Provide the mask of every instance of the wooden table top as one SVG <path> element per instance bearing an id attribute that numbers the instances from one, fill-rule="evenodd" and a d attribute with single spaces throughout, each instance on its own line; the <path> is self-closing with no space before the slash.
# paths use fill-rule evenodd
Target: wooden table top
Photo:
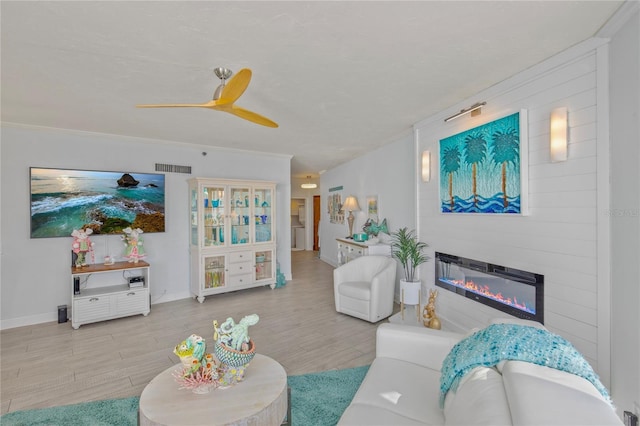
<path id="1" fill-rule="evenodd" d="M 182 370 L 181 364 L 176 364 L 156 376 L 144 389 L 141 395 L 139 405 L 140 425 L 243 425 L 250 424 L 279 426 L 287 415 L 287 377 L 284 368 L 274 360 L 261 354 L 257 354 L 246 369 L 244 381 L 225 389 L 212 389 L 208 394 L 196 394 L 187 389 L 179 390 L 179 385 L 172 376 L 172 372 Z"/>

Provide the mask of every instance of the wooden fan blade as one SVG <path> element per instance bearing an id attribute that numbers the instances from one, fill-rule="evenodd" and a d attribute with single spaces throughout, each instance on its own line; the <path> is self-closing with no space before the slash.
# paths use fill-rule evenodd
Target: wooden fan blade
<path id="1" fill-rule="evenodd" d="M 195 107 L 208 108 L 212 108 L 216 106 L 216 101 L 211 101 L 201 104 L 140 104 L 135 106 L 138 108 L 163 108 L 184 107 Z"/>
<path id="2" fill-rule="evenodd" d="M 248 86 L 252 77 L 252 73 L 250 69 L 245 68 L 236 73 L 226 84 L 222 90 L 222 92 L 218 101 L 219 104 L 227 104 L 235 102 L 244 92 Z"/>
<path id="3" fill-rule="evenodd" d="M 228 112 L 246 120 L 265 126 L 275 128 L 279 127 L 279 125 L 273 121 L 263 116 L 256 113 L 237 106 L 233 105 L 231 109 L 224 109 L 224 111 Z"/>

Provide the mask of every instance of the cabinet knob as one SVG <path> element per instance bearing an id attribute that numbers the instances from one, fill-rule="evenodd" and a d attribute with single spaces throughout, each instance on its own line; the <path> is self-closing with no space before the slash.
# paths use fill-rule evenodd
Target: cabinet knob
<path id="1" fill-rule="evenodd" d="M 133 296 L 137 293 L 133 292 L 129 292 L 128 294 L 127 292 L 127 296 Z"/>
<path id="2" fill-rule="evenodd" d="M 89 302 L 95 302 L 99 300 L 99 298 L 94 297 L 90 299 Z"/>

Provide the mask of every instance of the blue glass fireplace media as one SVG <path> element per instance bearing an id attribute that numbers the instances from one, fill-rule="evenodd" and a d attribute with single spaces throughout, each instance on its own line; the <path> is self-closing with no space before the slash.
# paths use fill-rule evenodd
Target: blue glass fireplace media
<path id="1" fill-rule="evenodd" d="M 528 319 L 544 323 L 544 276 L 534 273 L 457 256 L 436 252 L 435 275 L 435 285 L 519 318 Z"/>

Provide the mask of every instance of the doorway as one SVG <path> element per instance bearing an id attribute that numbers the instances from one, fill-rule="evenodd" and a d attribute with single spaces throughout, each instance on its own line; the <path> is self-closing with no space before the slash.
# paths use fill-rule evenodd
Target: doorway
<path id="1" fill-rule="evenodd" d="M 314 195 L 313 198 L 313 251 L 319 251 L 319 224 L 321 215 L 320 212 L 321 208 L 320 195 Z"/>
<path id="2" fill-rule="evenodd" d="M 296 251 L 301 250 L 306 250 L 306 217 L 307 219 L 305 200 L 304 198 L 292 198 L 291 203 L 291 234 L 292 238 L 291 245 L 292 250 Z"/>

